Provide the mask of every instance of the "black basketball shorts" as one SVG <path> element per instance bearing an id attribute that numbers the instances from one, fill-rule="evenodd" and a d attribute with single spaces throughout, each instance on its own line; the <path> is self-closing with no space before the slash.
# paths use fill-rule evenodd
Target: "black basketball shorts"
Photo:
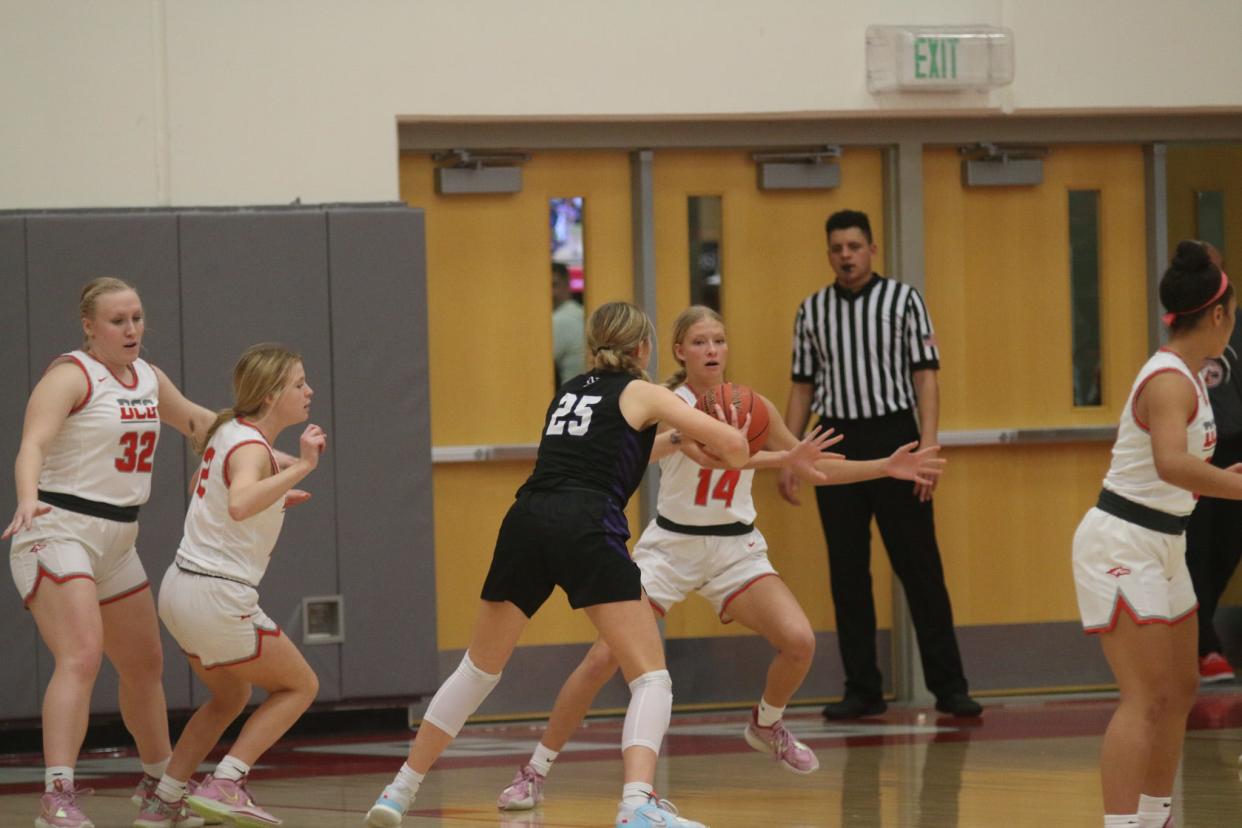
<path id="1" fill-rule="evenodd" d="M 562 587 L 574 609 L 607 603 L 641 599 L 641 573 L 630 557 L 625 543 L 629 536 L 628 522 L 621 508 L 606 494 L 583 489 L 560 489 L 521 492 L 502 521 L 492 561 L 480 595 L 484 601 L 511 601 L 530 618 L 548 598 L 556 585 Z"/>

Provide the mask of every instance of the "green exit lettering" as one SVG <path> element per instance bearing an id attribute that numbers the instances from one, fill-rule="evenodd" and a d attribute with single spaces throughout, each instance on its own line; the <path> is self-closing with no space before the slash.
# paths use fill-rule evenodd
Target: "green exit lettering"
<path id="1" fill-rule="evenodd" d="M 914 42 L 914 66 L 916 79 L 957 79 L 957 54 L 958 38 L 917 37 Z"/>

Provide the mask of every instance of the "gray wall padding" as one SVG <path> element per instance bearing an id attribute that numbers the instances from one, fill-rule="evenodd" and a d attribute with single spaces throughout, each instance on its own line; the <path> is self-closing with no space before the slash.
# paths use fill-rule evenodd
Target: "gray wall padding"
<path id="1" fill-rule="evenodd" d="M 0 417 L 6 425 L 4 443 L 0 450 L 0 526 L 7 526 L 12 517 L 16 502 L 13 461 L 17 453 L 26 402 L 23 390 L 29 387 L 30 377 L 28 343 L 25 228 L 23 219 L 0 217 L 0 286 L 3 296 L 0 306 L 0 378 L 6 391 L 0 398 Z M 34 623 L 22 605 L 11 578 L 0 589 L 0 631 L 0 663 L 18 669 L 6 669 L 0 696 L 0 718 L 25 718 L 37 716 L 40 708 L 40 698 L 36 672 L 38 637 Z M 8 555 L 9 543 L 0 544 Z"/>
<path id="2" fill-rule="evenodd" d="M 336 528 L 342 592 L 354 597 L 345 608 L 348 647 L 342 650 L 342 694 L 348 697 L 400 696 L 415 688 L 431 694 L 438 686 L 436 673 L 421 666 L 436 658 L 435 579 L 431 505 L 430 419 L 425 390 L 428 386 L 425 256 L 422 214 L 405 209 L 366 213 L 339 211 L 329 215 L 329 233 L 334 361 L 338 519 Z M 393 630 L 389 636 L 354 637 L 355 624 L 358 630 Z"/>

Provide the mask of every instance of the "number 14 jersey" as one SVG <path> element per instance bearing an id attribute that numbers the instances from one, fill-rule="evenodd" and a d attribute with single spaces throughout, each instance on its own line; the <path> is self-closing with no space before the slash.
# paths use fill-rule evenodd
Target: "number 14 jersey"
<path id="1" fill-rule="evenodd" d="M 153 368 L 141 358 L 131 364 L 132 373 L 128 383 L 113 374 L 108 367 L 83 351 L 77 350 L 60 356 L 54 365 L 63 361 L 74 362 L 86 376 L 87 398 L 73 409 L 47 449 L 38 484 L 40 490 L 72 495 L 94 501 L 119 506 L 143 505 L 149 497 L 155 451 L 160 431 L 158 408 L 158 378 Z"/>
<path id="2" fill-rule="evenodd" d="M 752 524 L 757 514 L 751 493 L 754 470 L 722 469 L 710 469 L 700 466 L 679 450 L 659 460 L 661 472 L 657 510 L 659 515 L 673 522 L 689 526 L 713 526 L 737 523 Z M 695 394 L 683 384 L 675 389 L 675 393 L 691 406 L 695 405 Z"/>

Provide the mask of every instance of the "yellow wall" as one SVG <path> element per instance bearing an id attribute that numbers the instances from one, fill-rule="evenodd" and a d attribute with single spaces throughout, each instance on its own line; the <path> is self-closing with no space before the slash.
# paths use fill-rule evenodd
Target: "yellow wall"
<path id="1" fill-rule="evenodd" d="M 1225 240 L 1226 270 L 1230 269 L 1231 261 L 1242 263 L 1242 144 L 1215 144 L 1211 145 L 1172 145 L 1167 151 L 1168 230 L 1171 249 L 1181 239 L 1200 238 L 1196 218 L 1196 191 L 1224 191 L 1226 236 Z M 1237 271 L 1238 265 L 1234 264 L 1232 269 Z"/>
<path id="2" fill-rule="evenodd" d="M 926 296 L 941 347 L 942 429 L 1021 428 L 1116 424 L 1135 372 L 1147 356 L 1145 230 L 1142 153 L 1140 147 L 1056 147 L 1045 161 L 1043 184 L 1037 187 L 963 188 L 960 177 L 960 158 L 955 149 L 928 149 L 925 154 Z M 946 451 L 949 464 L 937 495 L 938 532 L 957 623 L 962 625 L 1073 620 L 1077 618 L 1069 561 L 1072 534 L 1083 513 L 1093 504 L 1110 457 L 1108 444 L 966 447 Z M 1103 406 L 1073 407 L 1070 330 L 1068 191 L 1072 189 L 1100 190 L 1100 252 Z"/>
<path id="3" fill-rule="evenodd" d="M 535 155 L 523 168 L 524 184 L 521 193 L 504 195 L 439 196 L 434 191 L 434 165 L 426 154 L 404 153 L 399 160 L 402 200 L 426 210 L 431 428 L 433 446 L 536 442 L 552 389 L 549 198 L 584 196 L 584 239 L 587 311 L 607 300 L 632 298 L 629 161 L 625 153 L 584 152 Z M 442 649 L 467 647 L 479 594 L 502 516 L 530 471 L 531 463 L 438 464 L 433 471 L 434 488 L 438 642 Z M 593 640 L 586 619 L 570 611 L 559 591 L 523 636 L 522 643 L 562 643 Z"/>

